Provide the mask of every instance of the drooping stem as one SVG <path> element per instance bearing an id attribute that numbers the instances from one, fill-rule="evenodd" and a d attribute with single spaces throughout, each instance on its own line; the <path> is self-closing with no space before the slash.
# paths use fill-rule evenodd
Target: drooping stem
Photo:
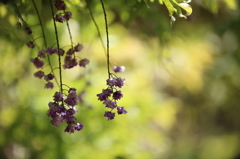
<path id="1" fill-rule="evenodd" d="M 63 95 L 62 80 L 62 72 L 61 63 L 60 48 L 59 44 L 58 33 L 56 23 L 54 16 L 54 14 L 52 0 L 49 0 L 51 8 L 53 23 L 54 23 L 54 27 L 56 39 L 58 54 L 59 71 L 60 81 L 60 91 Z"/>
<path id="2" fill-rule="evenodd" d="M 98 28 L 98 24 L 97 24 L 92 12 L 91 8 L 90 8 L 88 3 L 86 0 L 88 10 L 89 10 L 90 15 L 93 22 L 97 30 L 98 36 L 104 49 L 106 55 L 107 50 L 106 52 L 106 47 L 104 45 L 103 39 L 102 39 L 99 27 Z"/>
<path id="3" fill-rule="evenodd" d="M 103 1 L 101 0 L 100 0 L 102 7 L 103 10 L 105 23 L 106 31 L 107 46 L 107 66 L 108 74 L 109 80 L 111 75 L 110 70 L 110 62 L 109 47 L 109 38 L 108 27 L 107 16 Z"/>
<path id="4" fill-rule="evenodd" d="M 17 6 L 15 2 L 12 2 L 12 4 L 16 13 L 17 14 L 19 19 L 21 19 L 21 20 L 24 25 L 24 26 L 29 28 L 28 24 L 27 24 L 21 15 L 20 11 L 19 11 Z"/>
<path id="5" fill-rule="evenodd" d="M 47 43 L 44 29 L 40 16 L 40 15 L 35 2 L 36 1 L 32 0 L 32 2 L 34 6 L 35 10 L 37 14 L 37 15 L 41 28 L 44 41 L 44 45 L 46 49 L 47 47 Z M 49 55 L 47 55 L 47 59 L 50 67 L 51 69 L 52 71 L 53 69 Z M 56 78 L 55 79 L 55 80 L 58 86 L 59 86 L 59 84 Z M 56 77 L 54 73 L 53 71 L 54 78 L 55 77 Z"/>
<path id="6" fill-rule="evenodd" d="M 71 46 L 73 49 L 73 43 L 72 36 L 69 25 L 68 21 L 66 21 L 68 31 L 70 38 Z"/>

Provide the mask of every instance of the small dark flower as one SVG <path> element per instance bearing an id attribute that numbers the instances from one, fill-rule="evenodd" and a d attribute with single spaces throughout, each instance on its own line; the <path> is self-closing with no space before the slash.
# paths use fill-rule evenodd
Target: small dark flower
<path id="1" fill-rule="evenodd" d="M 54 79 L 54 75 L 50 73 L 50 74 L 44 76 L 44 78 L 46 81 L 50 81 L 50 80 Z"/>
<path id="2" fill-rule="evenodd" d="M 34 64 L 36 68 L 41 68 L 44 64 L 45 63 L 37 58 L 31 58 L 30 61 Z"/>
<path id="3" fill-rule="evenodd" d="M 90 61 L 86 58 L 79 61 L 79 66 L 82 67 L 86 67 L 87 63 L 88 65 Z"/>
<path id="4" fill-rule="evenodd" d="M 116 86 L 120 88 L 124 85 L 125 81 L 125 79 L 121 77 L 120 77 L 115 80 L 117 80 L 116 85 Z"/>
<path id="5" fill-rule="evenodd" d="M 28 27 L 25 27 L 24 30 L 28 35 L 32 34 L 32 30 Z"/>
<path id="6" fill-rule="evenodd" d="M 66 54 L 69 55 L 73 55 L 75 51 L 76 50 L 70 49 L 69 49 Z"/>
<path id="7" fill-rule="evenodd" d="M 120 73 L 125 71 L 125 67 L 123 66 L 114 66 L 113 69 L 115 73 Z"/>
<path id="8" fill-rule="evenodd" d="M 117 91 L 113 93 L 113 99 L 118 100 L 122 98 L 123 97 L 123 93 L 122 95 L 121 91 Z"/>
<path id="9" fill-rule="evenodd" d="M 69 109 L 68 108 L 67 113 L 70 115 L 74 115 L 77 111 L 78 110 L 74 107 Z"/>
<path id="10" fill-rule="evenodd" d="M 70 88 L 68 92 L 69 93 L 76 93 L 76 88 Z"/>
<path id="11" fill-rule="evenodd" d="M 77 63 L 76 59 L 71 57 L 72 56 L 66 56 L 64 60 L 64 63 L 63 68 L 65 69 L 69 69 L 74 67 L 78 64 Z"/>
<path id="12" fill-rule="evenodd" d="M 55 0 L 55 6 L 57 9 L 58 10 L 66 10 L 66 3 L 65 5 L 64 1 L 59 0 Z"/>
<path id="13" fill-rule="evenodd" d="M 64 19 L 67 21 L 72 18 L 72 12 L 68 12 L 70 11 L 66 12 L 65 11 Z"/>
<path id="14" fill-rule="evenodd" d="M 59 125 L 60 127 L 60 125 L 63 121 L 63 117 L 59 116 L 58 116 L 54 118 L 49 122 L 52 124 L 58 127 Z"/>
<path id="15" fill-rule="evenodd" d="M 98 96 L 98 100 L 103 101 L 104 101 L 113 93 L 111 89 L 104 89 L 103 88 L 102 93 L 96 95 Z"/>
<path id="16" fill-rule="evenodd" d="M 104 115 L 104 117 L 105 117 L 109 118 L 107 119 L 110 120 L 114 119 L 115 115 L 116 114 L 109 111 L 106 111 Z"/>
<path id="17" fill-rule="evenodd" d="M 42 71 L 38 71 L 34 73 L 34 75 L 36 78 L 40 78 L 40 79 L 44 76 L 44 72 Z"/>
<path id="18" fill-rule="evenodd" d="M 117 83 L 117 79 L 115 78 L 110 78 L 108 79 L 107 80 L 107 85 L 113 87 L 111 86 L 115 86 Z"/>
<path id="19" fill-rule="evenodd" d="M 74 106 L 77 105 L 77 97 L 76 93 L 69 93 L 67 97 L 68 98 L 63 101 L 70 106 Z"/>
<path id="20" fill-rule="evenodd" d="M 43 50 L 39 50 L 38 53 L 38 57 L 41 58 L 45 58 L 45 51 Z"/>
<path id="21" fill-rule="evenodd" d="M 74 133 L 75 127 L 71 125 L 68 125 L 66 129 L 65 128 L 64 132 L 73 133 Z"/>
<path id="22" fill-rule="evenodd" d="M 35 46 L 35 44 L 31 41 L 27 42 L 26 45 L 30 48 L 34 48 Z"/>
<path id="23" fill-rule="evenodd" d="M 80 131 L 83 127 L 83 125 L 79 123 L 76 123 L 75 128 L 75 130 Z"/>
<path id="24" fill-rule="evenodd" d="M 78 43 L 74 48 L 75 51 L 78 52 L 79 52 L 83 49 L 83 45 L 82 45 Z"/>
<path id="25" fill-rule="evenodd" d="M 46 54 L 51 55 L 57 53 L 57 49 L 52 47 L 49 47 L 45 50 Z"/>
<path id="26" fill-rule="evenodd" d="M 119 114 L 126 114 L 128 112 L 123 108 L 125 107 L 117 107 L 118 113 Z"/>
<path id="27" fill-rule="evenodd" d="M 54 86 L 52 82 L 48 82 L 47 85 L 46 83 L 44 88 L 48 89 L 52 89 Z"/>
<path id="28" fill-rule="evenodd" d="M 70 116 L 66 121 L 67 124 L 75 124 L 76 118 L 74 116 Z"/>
<path id="29" fill-rule="evenodd" d="M 55 20 L 56 21 L 62 23 L 66 20 L 64 16 L 60 13 L 58 13 L 57 15 L 56 13 Z"/>
<path id="30" fill-rule="evenodd" d="M 60 56 L 63 56 L 65 52 L 64 50 L 60 48 L 59 51 Z"/>
<path id="31" fill-rule="evenodd" d="M 113 109 L 117 107 L 116 104 L 117 103 L 108 99 L 107 99 L 102 103 L 106 105 L 106 107 Z"/>
<path id="32" fill-rule="evenodd" d="M 54 96 L 52 97 L 54 97 L 54 101 L 57 102 L 59 102 L 63 100 L 64 95 L 59 92 L 55 92 Z"/>

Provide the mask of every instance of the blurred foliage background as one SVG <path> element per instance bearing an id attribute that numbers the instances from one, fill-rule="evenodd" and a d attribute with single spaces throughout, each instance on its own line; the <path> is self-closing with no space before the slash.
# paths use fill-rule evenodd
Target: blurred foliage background
<path id="1" fill-rule="evenodd" d="M 111 62 L 112 66 L 117 65 L 125 65 L 126 71 L 119 76 L 126 78 L 126 83 L 122 90 L 125 96 L 118 104 L 126 108 L 128 114 L 116 116 L 114 120 L 108 121 L 103 115 L 106 110 L 101 102 L 97 100 L 96 94 L 106 87 L 107 71 L 105 53 L 85 1 L 71 0 L 67 2 L 68 10 L 73 13 L 73 19 L 69 20 L 74 42 L 84 44 L 84 49 L 78 56 L 90 58 L 90 65 L 85 69 L 79 68 L 64 71 L 64 83 L 76 88 L 84 93 L 83 103 L 79 104 L 77 118 L 85 126 L 83 130 L 72 134 L 64 133 L 65 124 L 57 128 L 49 123 L 50 119 L 46 115 L 48 108 L 48 102 L 52 101 L 52 96 L 57 88 L 51 90 L 43 89 L 44 82 L 32 76 L 36 69 L 30 62 L 30 58 L 36 56 L 38 49 L 29 49 L 25 44 L 31 39 L 22 30 L 16 27 L 17 16 L 10 2 L 6 4 L 0 2 L 0 128 L 0 159 L 77 159 L 81 158 L 92 159 L 98 158 L 111 159 L 240 159 L 240 106 L 239 102 L 240 90 L 240 27 L 239 0 L 195 0 L 190 3 L 194 12 L 188 19 L 178 18 L 171 28 L 169 14 L 165 6 L 155 2 L 129 0 L 114 1 L 110 0 L 104 0 L 107 12 L 109 25 Z M 15 2 L 24 18 L 31 27 L 35 38 L 41 36 L 41 30 L 31 1 L 27 0 Z M 36 1 L 47 35 L 48 44 L 55 43 L 53 26 L 48 0 Z M 86 1 L 92 11 L 104 41 L 106 38 L 103 14 L 100 1 L 94 0 Z M 65 24 L 59 24 L 60 40 L 62 46 L 71 44 Z M 41 40 L 36 40 L 39 46 L 43 45 Z M 58 62 L 52 59 L 53 63 Z"/>

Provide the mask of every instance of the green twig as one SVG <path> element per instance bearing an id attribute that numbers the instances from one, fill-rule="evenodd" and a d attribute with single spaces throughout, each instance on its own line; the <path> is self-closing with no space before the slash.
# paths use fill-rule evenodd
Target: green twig
<path id="1" fill-rule="evenodd" d="M 107 44 L 107 66 L 109 79 L 111 77 L 110 68 L 110 62 L 109 47 L 109 38 L 108 27 L 107 16 L 103 1 L 101 0 L 100 0 L 102 7 L 104 15 L 105 24 L 106 30 Z"/>
<path id="2" fill-rule="evenodd" d="M 37 14 L 37 15 L 41 28 L 44 41 L 45 48 L 47 48 L 47 43 L 45 34 L 43 25 L 41 20 L 40 15 L 35 2 L 36 1 L 32 0 L 32 2 L 34 6 L 35 10 Z M 47 59 L 51 69 L 52 71 L 53 69 L 50 59 L 49 55 L 47 55 Z M 58 86 L 59 86 L 59 84 L 56 78 L 55 79 L 55 80 Z M 54 73 L 53 71 L 54 78 L 55 77 L 56 77 Z"/>
<path id="3" fill-rule="evenodd" d="M 60 48 L 59 44 L 58 33 L 56 23 L 54 16 L 54 14 L 52 0 L 49 0 L 51 8 L 53 23 L 54 21 L 54 27 L 55 31 L 56 39 L 58 54 L 59 69 L 60 83 L 60 91 L 63 95 L 62 80 L 62 74 L 61 63 Z"/>

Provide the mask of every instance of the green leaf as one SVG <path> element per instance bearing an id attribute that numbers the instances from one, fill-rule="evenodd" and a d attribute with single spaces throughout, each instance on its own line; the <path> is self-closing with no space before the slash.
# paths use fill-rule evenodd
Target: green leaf
<path id="1" fill-rule="evenodd" d="M 163 0 L 159 0 L 159 3 L 162 4 L 163 4 Z"/>
<path id="2" fill-rule="evenodd" d="M 165 5 L 167 8 L 169 12 L 169 16 L 172 17 L 173 13 L 176 12 L 177 12 L 177 10 L 173 5 L 170 0 L 162 0 Z"/>
<path id="3" fill-rule="evenodd" d="M 234 0 L 225 0 L 225 2 L 230 9 L 236 10 L 238 7 L 237 6 L 237 2 Z"/>

